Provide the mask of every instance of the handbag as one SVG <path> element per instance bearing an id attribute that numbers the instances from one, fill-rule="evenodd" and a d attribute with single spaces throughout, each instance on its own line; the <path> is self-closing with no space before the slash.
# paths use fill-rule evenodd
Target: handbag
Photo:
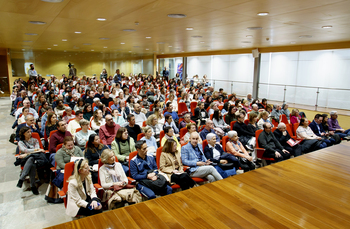
<path id="1" fill-rule="evenodd" d="M 230 170 L 234 168 L 234 163 L 229 163 L 223 164 L 219 163 L 218 165 L 221 169 L 226 170 Z"/>

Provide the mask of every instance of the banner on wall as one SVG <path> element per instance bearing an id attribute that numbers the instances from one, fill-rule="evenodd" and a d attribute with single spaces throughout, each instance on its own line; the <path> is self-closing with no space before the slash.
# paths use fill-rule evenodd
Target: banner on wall
<path id="1" fill-rule="evenodd" d="M 178 63 L 177 70 L 178 75 L 179 73 L 180 80 L 182 80 L 183 68 L 183 63 Z"/>

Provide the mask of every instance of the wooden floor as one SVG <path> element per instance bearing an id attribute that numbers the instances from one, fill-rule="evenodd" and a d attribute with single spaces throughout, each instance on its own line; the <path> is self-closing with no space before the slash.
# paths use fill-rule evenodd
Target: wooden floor
<path id="1" fill-rule="evenodd" d="M 100 229 L 109 228 L 229 228 L 350 228 L 350 142 L 345 142 L 335 146 L 262 168 L 247 173 L 195 188 L 120 209 L 106 212 L 102 214 L 73 221 L 50 228 L 96 228 Z"/>

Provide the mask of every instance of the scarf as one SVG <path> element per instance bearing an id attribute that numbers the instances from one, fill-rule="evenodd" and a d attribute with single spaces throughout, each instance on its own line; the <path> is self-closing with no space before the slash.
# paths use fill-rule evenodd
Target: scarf
<path id="1" fill-rule="evenodd" d="M 174 139 L 173 136 L 169 136 L 166 134 L 163 136 L 167 139 Z"/>
<path id="2" fill-rule="evenodd" d="M 240 145 L 240 143 L 239 142 L 235 142 L 230 140 L 234 148 L 238 153 L 240 149 L 236 146 L 236 144 Z"/>
<path id="3" fill-rule="evenodd" d="M 121 177 L 118 173 L 117 175 L 114 169 L 116 164 L 114 161 L 114 163 L 110 165 L 111 164 L 105 164 L 105 166 L 108 172 L 111 176 L 112 179 L 115 184 L 115 182 L 119 182 L 121 181 Z"/>
<path id="4" fill-rule="evenodd" d="M 74 157 L 75 155 L 74 156 L 75 148 L 74 146 L 73 149 L 70 150 L 65 147 L 65 145 L 62 145 L 62 148 L 69 156 Z"/>

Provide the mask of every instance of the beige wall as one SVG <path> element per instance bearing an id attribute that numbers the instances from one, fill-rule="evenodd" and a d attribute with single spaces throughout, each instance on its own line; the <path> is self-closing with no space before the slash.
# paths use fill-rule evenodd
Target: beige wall
<path id="1" fill-rule="evenodd" d="M 44 51 L 36 51 L 24 52 L 16 50 L 11 50 L 11 60 L 15 61 L 19 59 L 24 59 L 25 65 L 25 70 L 20 69 L 15 72 L 24 72 L 27 74 L 29 68 L 29 64 L 33 63 L 37 72 L 47 79 L 52 74 L 60 79 L 63 73 L 67 75 L 69 71 L 68 66 L 69 62 L 75 65 L 77 71 L 77 75 L 80 76 L 84 75 L 91 76 L 95 73 L 98 77 L 104 68 L 106 69 L 108 74 L 113 76 L 117 68 L 118 68 L 127 75 L 131 73 L 140 73 L 142 68 L 143 68 L 145 74 L 153 73 L 153 69 L 149 66 L 153 64 L 153 56 L 140 56 L 134 57 L 130 55 L 120 56 L 121 54 L 108 53 L 82 52 L 66 52 Z M 28 75 L 14 76 L 10 75 L 10 85 L 13 85 L 13 83 L 16 79 L 21 78 L 28 81 Z M 144 60 L 142 65 L 141 60 Z"/>

